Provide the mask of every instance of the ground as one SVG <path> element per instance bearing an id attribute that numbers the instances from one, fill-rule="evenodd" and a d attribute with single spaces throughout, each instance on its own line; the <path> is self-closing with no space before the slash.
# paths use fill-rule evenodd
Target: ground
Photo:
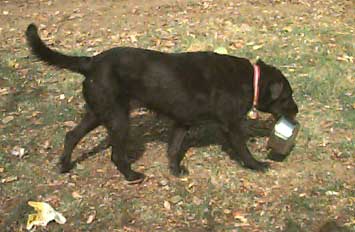
<path id="1" fill-rule="evenodd" d="M 355 80 L 354 49 L 355 5 L 353 1 L 318 0 L 273 0 L 267 1 L 185 0 L 154 0 L 148 1 L 132 0 L 106 1 L 92 0 L 80 1 L 58 0 L 10 0 L 0 2 L 0 158 L 0 231 L 25 231 L 27 216 L 34 211 L 26 205 L 28 200 L 48 202 L 68 219 L 64 226 L 53 223 L 36 231 L 292 231 L 285 224 L 293 224 L 307 231 L 315 231 L 328 220 L 333 220 L 355 232 Z M 250 171 L 233 162 L 221 148 L 224 141 L 214 125 L 195 128 L 190 132 L 186 143 L 189 147 L 184 163 L 191 173 L 182 179 L 169 175 L 165 153 L 170 121 L 144 109 L 135 110 L 132 115 L 129 155 L 141 158 L 133 164 L 135 169 L 143 172 L 149 177 L 140 185 L 128 185 L 111 162 L 109 148 L 88 157 L 84 155 L 106 137 L 106 131 L 100 127 L 82 141 L 73 154 L 74 158 L 82 161 L 68 174 L 57 174 L 57 162 L 63 148 L 64 135 L 81 119 L 84 104 L 81 92 L 82 76 L 46 66 L 29 55 L 24 36 L 25 27 L 32 22 L 38 24 L 43 38 L 51 46 L 66 53 L 80 55 L 93 54 L 114 46 L 133 46 L 173 52 L 201 50 L 213 50 L 223 46 L 231 55 L 242 56 L 255 61 L 257 57 L 280 68 L 290 81 L 300 110 L 298 118 L 302 126 L 296 147 L 285 162 L 271 162 L 272 169 L 264 174 Z M 252 151 L 258 159 L 266 159 L 265 139 L 256 139 L 249 142 Z"/>

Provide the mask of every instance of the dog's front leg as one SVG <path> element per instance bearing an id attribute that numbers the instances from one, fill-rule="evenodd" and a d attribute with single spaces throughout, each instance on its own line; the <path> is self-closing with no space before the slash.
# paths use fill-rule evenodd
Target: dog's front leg
<path id="1" fill-rule="evenodd" d="M 233 128 L 231 128 L 226 132 L 226 136 L 232 147 L 233 151 L 233 153 L 229 155 L 233 160 L 241 161 L 245 167 L 255 170 L 260 171 L 266 171 L 269 167 L 269 163 L 265 162 L 261 162 L 255 159 L 250 152 L 248 148 L 246 143 L 247 139 L 247 137 L 241 126 L 237 126 Z"/>
<path id="2" fill-rule="evenodd" d="M 248 137 L 266 137 L 270 136 L 273 126 L 271 123 L 265 121 L 255 120 L 245 120 L 242 125 L 243 129 Z"/>

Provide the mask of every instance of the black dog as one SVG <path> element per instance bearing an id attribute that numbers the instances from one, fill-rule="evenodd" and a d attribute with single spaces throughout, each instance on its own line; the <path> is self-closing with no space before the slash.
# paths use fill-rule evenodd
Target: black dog
<path id="1" fill-rule="evenodd" d="M 126 144 L 129 127 L 129 103 L 132 99 L 142 103 L 150 109 L 167 116 L 175 122 L 168 146 L 169 165 L 171 172 L 175 175 L 185 174 L 187 170 L 179 164 L 185 155 L 179 152 L 187 131 L 192 125 L 205 120 L 212 120 L 218 123 L 225 134 L 233 149 L 234 154 L 230 155 L 232 159 L 241 160 L 247 168 L 264 171 L 268 167 L 268 163 L 257 161 L 250 153 L 246 144 L 249 133 L 251 121 L 247 120 L 247 112 L 251 109 L 253 100 L 253 66 L 247 59 L 207 52 L 199 52 L 171 54 L 137 48 L 121 47 L 113 48 L 93 57 L 75 56 L 68 56 L 52 50 L 46 46 L 40 38 L 35 25 L 29 24 L 26 33 L 27 41 L 34 55 L 48 64 L 67 69 L 84 75 L 83 94 L 88 107 L 86 114 L 80 123 L 71 131 L 66 134 L 64 152 L 61 158 L 61 172 L 67 172 L 71 167 L 71 154 L 75 146 L 88 132 L 101 125 L 107 127 L 112 147 L 111 159 L 126 179 L 131 181 L 142 179 L 144 175 L 132 170 L 126 155 Z M 258 61 L 261 72 L 260 87 L 260 99 L 256 109 L 265 112 L 272 113 L 275 117 L 284 116 L 294 117 L 298 113 L 298 108 L 292 97 L 292 90 L 287 80 L 279 70 L 262 62 Z"/>

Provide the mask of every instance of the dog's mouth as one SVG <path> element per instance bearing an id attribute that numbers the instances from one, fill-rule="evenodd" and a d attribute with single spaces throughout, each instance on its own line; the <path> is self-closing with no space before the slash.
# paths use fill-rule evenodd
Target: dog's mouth
<path id="1" fill-rule="evenodd" d="M 282 118 L 283 117 L 287 118 L 289 121 L 294 122 L 298 120 L 296 120 L 297 114 L 298 113 L 292 114 L 283 114 L 273 113 L 272 115 L 275 122 L 276 122 Z"/>

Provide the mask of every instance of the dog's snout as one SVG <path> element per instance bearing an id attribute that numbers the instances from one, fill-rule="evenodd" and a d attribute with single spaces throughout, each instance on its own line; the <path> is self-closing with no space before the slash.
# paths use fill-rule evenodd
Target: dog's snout
<path id="1" fill-rule="evenodd" d="M 299 112 L 298 106 L 295 104 L 294 104 L 289 111 L 290 113 L 289 117 L 292 119 L 296 119 L 296 117 Z"/>

